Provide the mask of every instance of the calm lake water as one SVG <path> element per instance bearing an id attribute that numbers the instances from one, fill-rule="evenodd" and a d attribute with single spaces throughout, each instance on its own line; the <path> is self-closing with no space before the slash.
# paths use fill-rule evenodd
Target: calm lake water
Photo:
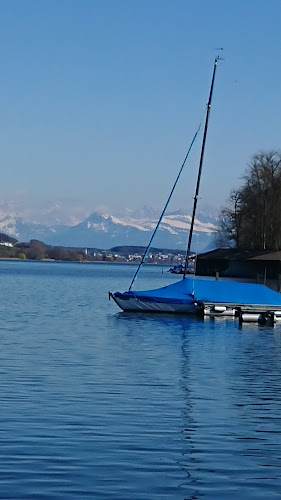
<path id="1" fill-rule="evenodd" d="M 66 500 L 97 499 L 113 500 L 270 499 L 281 498 L 281 324 L 272 328 L 246 324 L 241 328 L 234 320 L 203 320 L 185 317 L 121 313 L 113 301 L 108 302 L 108 291 L 127 290 L 135 268 L 127 265 L 9 262 L 0 262 L 1 299 L 0 304 L 0 499 L 62 499 Z M 163 268 L 146 266 L 135 288 L 163 286 L 176 279 Z"/>

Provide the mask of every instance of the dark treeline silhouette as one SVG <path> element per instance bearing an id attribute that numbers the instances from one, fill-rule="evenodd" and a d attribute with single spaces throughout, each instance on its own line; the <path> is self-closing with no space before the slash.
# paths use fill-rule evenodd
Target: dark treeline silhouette
<path id="1" fill-rule="evenodd" d="M 265 250 L 277 250 L 281 249 L 281 151 L 272 151 L 270 152 L 260 152 L 254 155 L 249 165 L 243 178 L 243 183 L 241 187 L 231 192 L 227 205 L 221 210 L 219 222 L 219 228 L 217 236 L 217 246 L 221 247 L 234 246 L 238 249 Z"/>
<path id="2" fill-rule="evenodd" d="M 18 240 L 13 239 L 13 247 L 3 246 L 5 245 L 0 245 L 0 258 L 8 259 L 11 258 L 18 258 L 23 260 L 27 259 L 34 260 L 41 260 L 48 259 L 52 260 L 75 261 L 81 261 L 85 259 L 85 253 L 80 250 L 67 249 L 59 247 L 54 247 L 47 245 L 40 241 L 36 240 L 32 240 L 28 243 L 21 243 L 16 241 Z M 8 242 L 9 236 L 2 234 L 2 240 Z M 92 258 L 89 256 L 89 260 Z"/>

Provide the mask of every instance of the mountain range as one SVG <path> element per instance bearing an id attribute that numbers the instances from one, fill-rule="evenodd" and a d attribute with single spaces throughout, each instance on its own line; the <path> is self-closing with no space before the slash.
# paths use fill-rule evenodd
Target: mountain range
<path id="1" fill-rule="evenodd" d="M 43 223 L 33 218 L 21 216 L 15 213 L 4 211 L 2 206 L 0 213 L 0 231 L 16 238 L 20 241 L 28 241 L 32 239 L 37 239 L 47 244 L 57 246 L 82 247 L 106 249 L 119 245 L 134 245 L 147 246 L 159 216 L 152 209 L 144 209 L 136 213 L 129 210 L 124 211 L 122 215 L 117 216 L 95 212 L 79 222 L 75 221 L 70 222 L 70 216 L 65 224 L 61 218 L 48 217 L 45 213 Z M 191 215 L 181 210 L 165 214 L 154 241 L 153 245 L 159 248 L 186 249 L 190 226 Z M 217 225 L 217 219 L 213 216 L 199 213 L 195 221 L 193 243 L 192 247 L 193 251 L 202 251 L 214 247 L 214 236 Z"/>

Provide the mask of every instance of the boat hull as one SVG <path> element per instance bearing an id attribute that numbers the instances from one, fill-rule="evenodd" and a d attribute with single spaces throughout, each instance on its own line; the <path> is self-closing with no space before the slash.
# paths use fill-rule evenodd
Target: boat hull
<path id="1" fill-rule="evenodd" d="M 148 312 L 165 313 L 188 314 L 198 314 L 203 309 L 192 301 L 181 301 L 167 300 L 163 301 L 159 300 L 148 300 L 144 297 L 128 296 L 125 292 L 124 294 L 118 293 L 114 293 L 110 295 L 116 303 L 123 311 L 130 312 Z"/>

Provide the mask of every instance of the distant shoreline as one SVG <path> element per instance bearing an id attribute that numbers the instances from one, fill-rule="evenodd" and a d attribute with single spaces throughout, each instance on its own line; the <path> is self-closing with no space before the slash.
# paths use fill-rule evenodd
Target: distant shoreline
<path id="1" fill-rule="evenodd" d="M 65 260 L 43 259 L 39 260 L 35 259 L 20 259 L 15 257 L 13 258 L 6 258 L 0 257 L 0 261 L 7 261 L 30 262 L 40 262 L 45 263 L 43 262 L 54 263 L 65 263 L 88 264 L 104 264 L 131 265 L 138 265 L 141 263 L 139 262 L 127 262 L 105 261 L 85 261 Z M 155 262 L 145 262 L 144 265 L 156 265 L 160 267 L 171 267 L 171 264 L 164 263 L 162 264 Z"/>

